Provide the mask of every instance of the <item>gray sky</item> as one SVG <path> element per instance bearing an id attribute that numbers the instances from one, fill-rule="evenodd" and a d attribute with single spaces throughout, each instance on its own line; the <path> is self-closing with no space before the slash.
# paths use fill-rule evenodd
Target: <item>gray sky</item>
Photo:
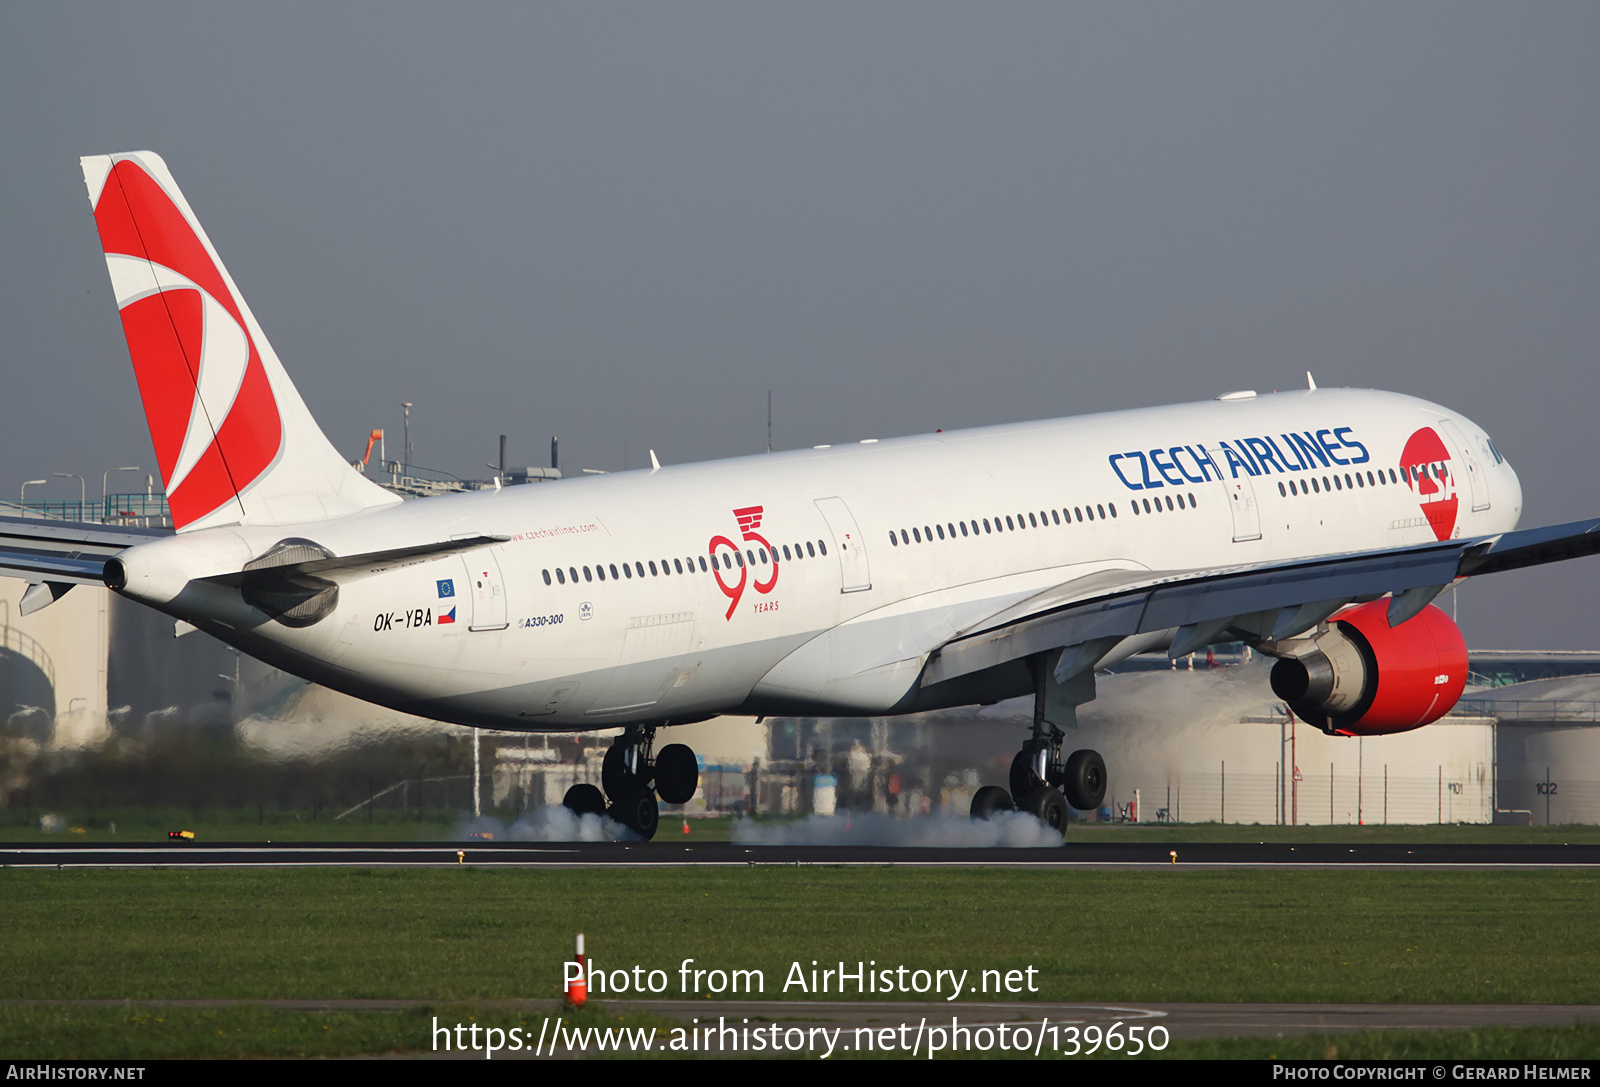
<path id="1" fill-rule="evenodd" d="M 88 476 L 154 460 L 76 160 L 79 155 L 149 148 L 163 154 L 325 431 L 353 457 L 378 425 L 398 451 L 401 400 L 411 400 L 417 462 L 472 476 L 509 434 L 512 463 L 546 463 L 550 434 L 560 434 L 566 468 L 642 466 L 651 447 L 670 463 L 755 452 L 765 447 L 765 390 L 774 389 L 778 448 L 1212 397 L 1225 389 L 1349 385 L 1416 393 L 1458 408 L 1487 428 L 1523 477 L 1527 526 L 1600 514 L 1592 457 L 1600 323 L 1600 7 L 1592 4 L 915 4 L 874 4 L 10 5 L 1 6 L 0 354 L 7 408 L 0 440 L 0 495 L 53 470 Z M 1595 560 L 1476 582 L 1460 595 L 1460 618 L 1473 646 L 1597 647 Z M 76 483 L 58 480 L 29 494 L 76 497 Z"/>

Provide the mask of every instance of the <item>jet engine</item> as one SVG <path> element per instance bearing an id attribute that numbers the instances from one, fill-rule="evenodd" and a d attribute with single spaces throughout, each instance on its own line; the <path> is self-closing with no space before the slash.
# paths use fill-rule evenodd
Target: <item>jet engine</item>
<path id="1" fill-rule="evenodd" d="M 1392 629 L 1387 620 L 1388 599 L 1348 609 L 1333 617 L 1325 630 L 1276 662 L 1271 673 L 1271 688 L 1302 719 L 1331 735 L 1380 735 L 1409 731 L 1437 720 L 1453 707 L 1465 687 L 1469 659 L 1464 639 L 1456 624 L 1441 610 L 1431 605 L 1409 620 Z"/>

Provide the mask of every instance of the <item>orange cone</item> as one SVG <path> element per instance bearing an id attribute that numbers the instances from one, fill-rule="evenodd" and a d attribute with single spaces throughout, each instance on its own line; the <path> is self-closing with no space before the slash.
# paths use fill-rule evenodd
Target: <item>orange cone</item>
<path id="1" fill-rule="evenodd" d="M 564 998 L 566 1006 L 574 1009 L 581 1008 L 586 1004 L 587 994 L 586 963 L 584 947 L 584 934 L 577 933 L 575 943 L 575 959 L 568 963 L 565 972 L 565 991 Z"/>

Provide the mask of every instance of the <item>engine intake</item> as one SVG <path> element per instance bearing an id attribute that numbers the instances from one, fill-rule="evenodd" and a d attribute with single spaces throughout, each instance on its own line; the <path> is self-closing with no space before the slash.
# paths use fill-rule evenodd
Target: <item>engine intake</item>
<path id="1" fill-rule="evenodd" d="M 1468 663 L 1464 638 L 1452 620 L 1434 605 L 1397 627 L 1388 626 L 1386 599 L 1346 610 L 1333 618 L 1327 630 L 1275 664 L 1270 677 L 1273 690 L 1302 719 L 1325 732 L 1336 735 L 1380 735 L 1409 731 L 1439 719 L 1455 705 L 1465 686 Z"/>

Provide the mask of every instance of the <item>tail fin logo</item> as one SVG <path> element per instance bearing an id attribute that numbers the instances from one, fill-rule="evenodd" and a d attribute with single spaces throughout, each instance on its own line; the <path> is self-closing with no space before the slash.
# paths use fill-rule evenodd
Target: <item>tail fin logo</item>
<path id="1" fill-rule="evenodd" d="M 269 379 L 241 305 L 205 240 L 161 183 L 137 159 L 123 158 L 113 163 L 93 209 L 175 525 L 180 529 L 230 503 L 266 471 L 280 452 L 284 430 Z"/>

